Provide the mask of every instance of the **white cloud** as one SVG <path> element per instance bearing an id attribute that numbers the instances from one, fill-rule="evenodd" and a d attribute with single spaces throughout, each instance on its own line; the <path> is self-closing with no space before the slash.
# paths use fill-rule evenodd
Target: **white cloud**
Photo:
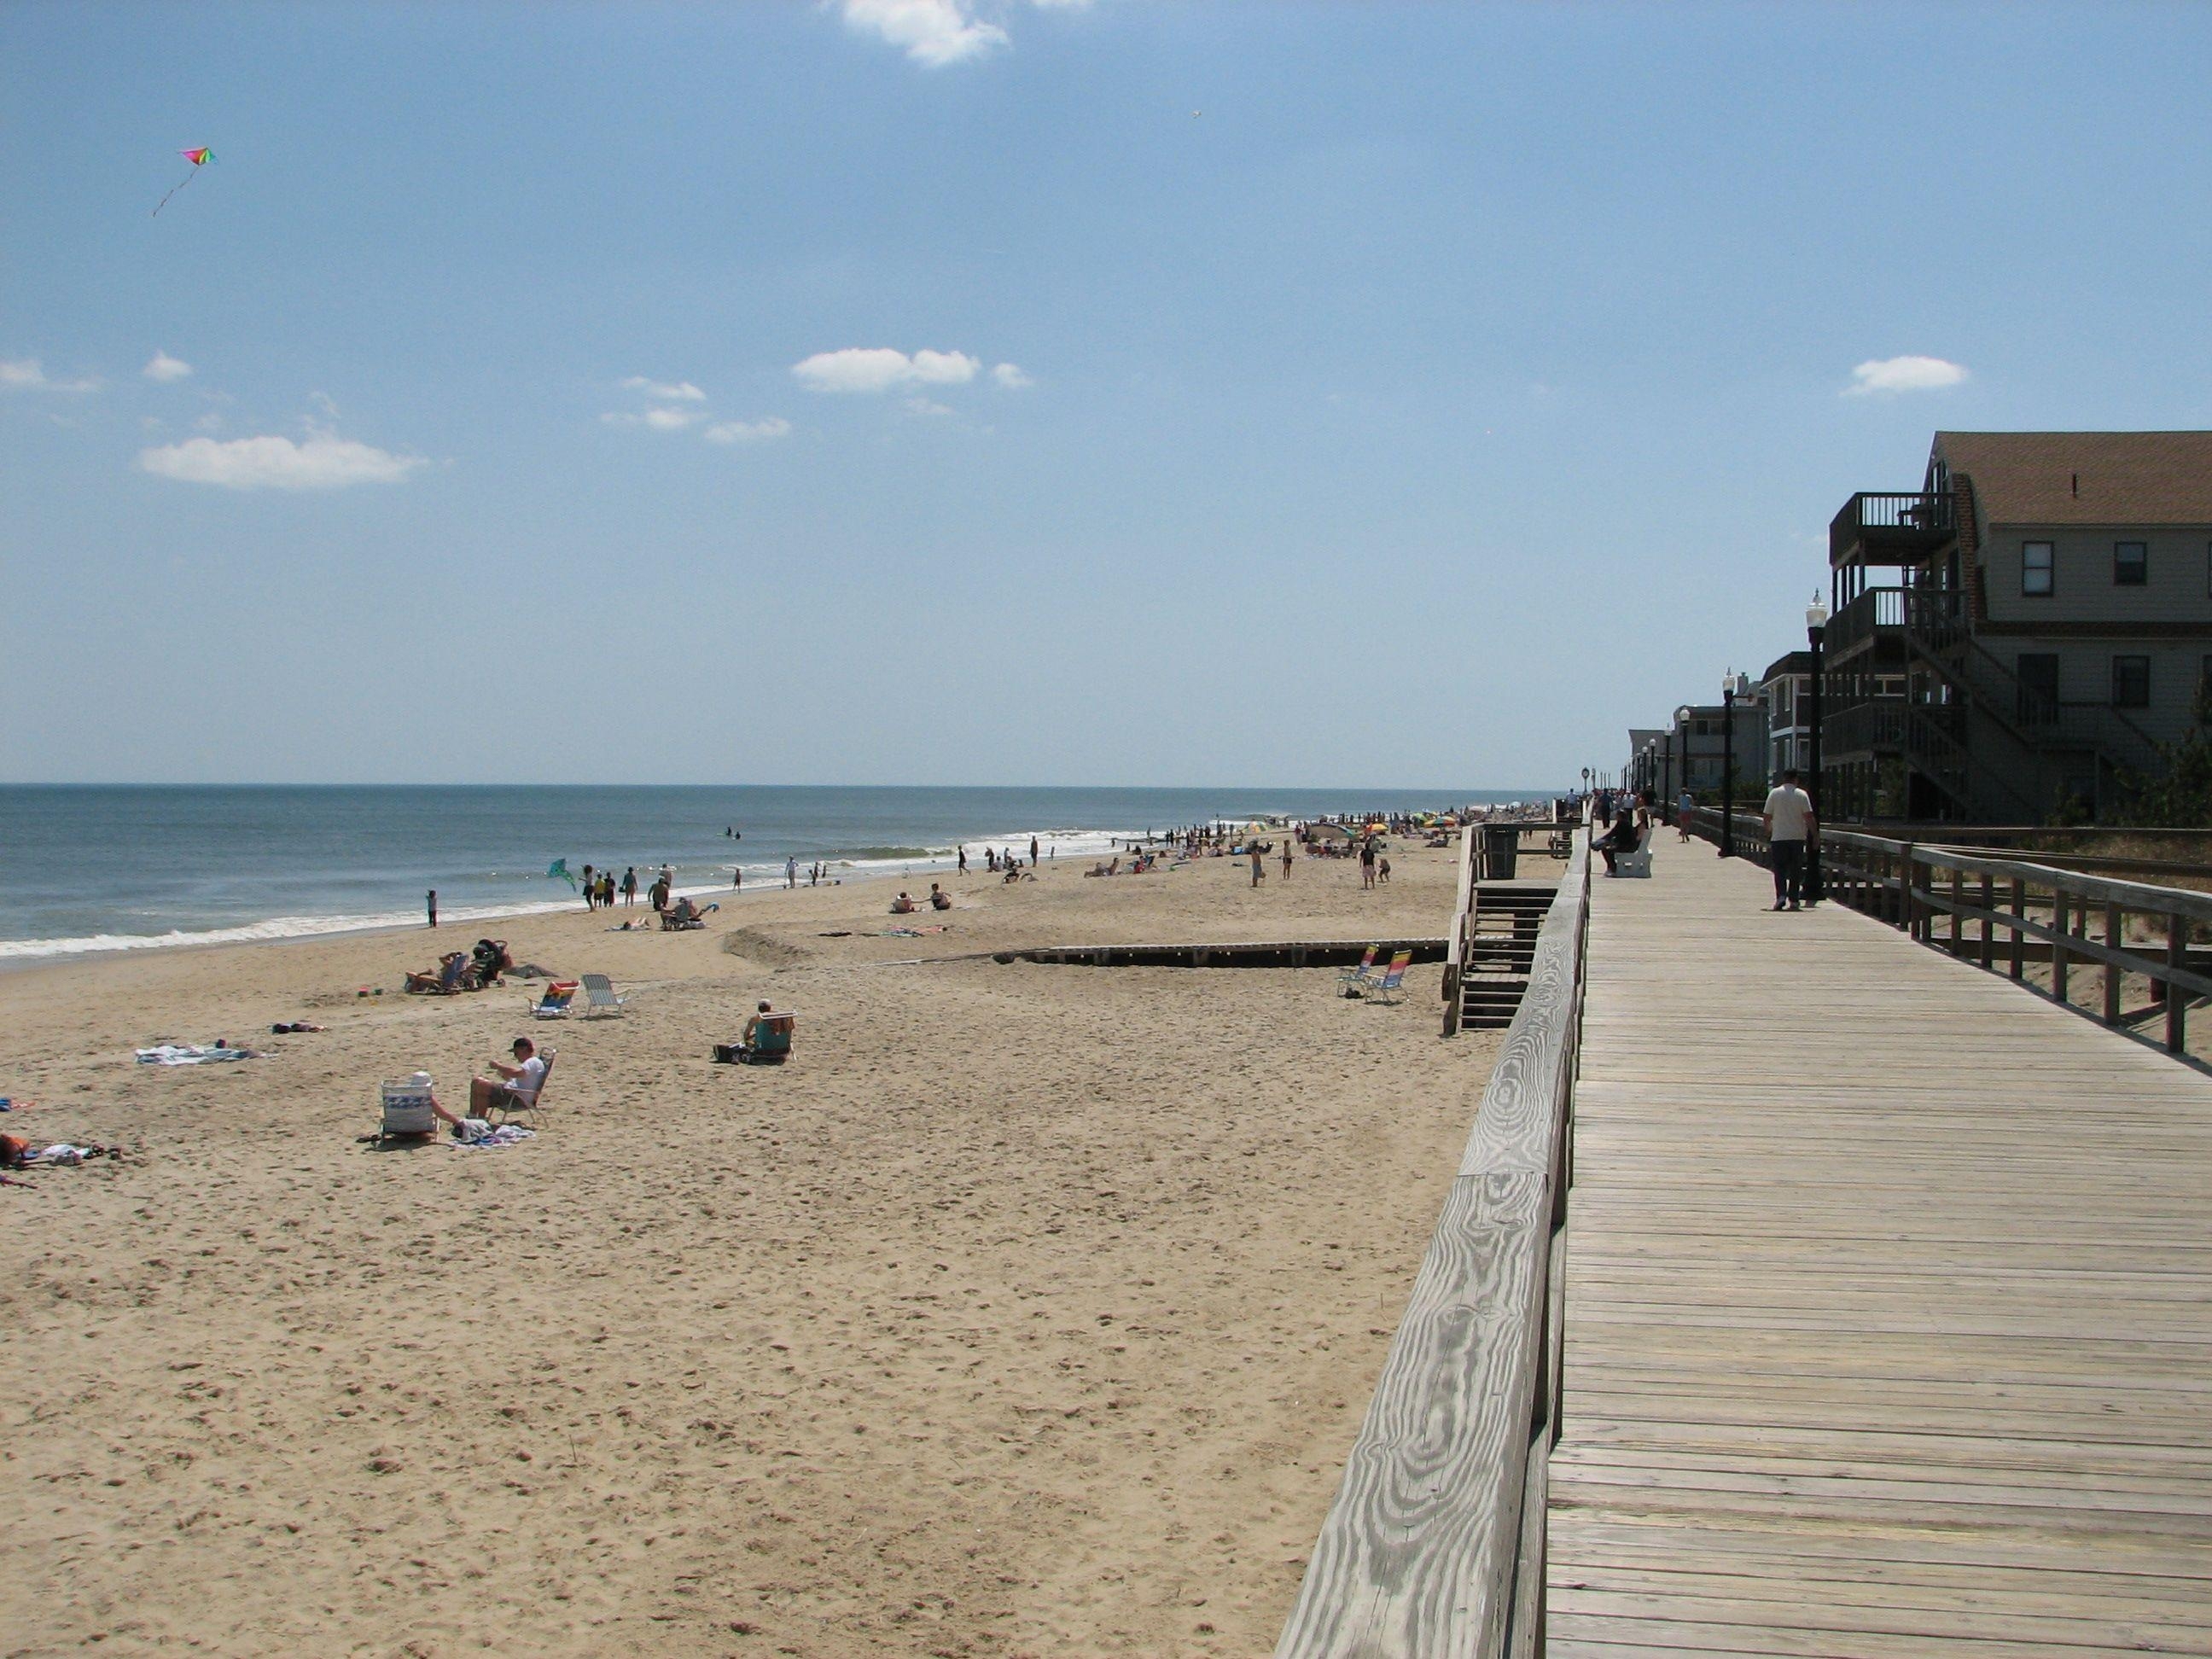
<path id="1" fill-rule="evenodd" d="M 725 444 L 743 444 L 780 439 L 788 434 L 792 428 L 789 422 L 781 417 L 771 416 L 756 422 L 732 421 L 718 422 L 707 428 L 703 434 L 708 441 Z"/>
<path id="2" fill-rule="evenodd" d="M 911 356 L 890 348 L 850 348 L 812 356 L 793 367 L 792 374 L 804 385 L 817 392 L 873 393 L 917 385 L 957 385 L 972 380 L 981 367 L 977 360 L 961 352 L 917 351 Z"/>
<path id="3" fill-rule="evenodd" d="M 1956 386 L 1968 377 L 1965 367 L 1938 358 L 1922 356 L 1903 356 L 1884 360 L 1869 360 L 1853 368 L 1851 384 L 1844 389 L 1844 395 L 1850 396 L 1942 389 Z"/>
<path id="4" fill-rule="evenodd" d="M 681 430 L 706 417 L 702 411 L 664 407 L 657 407 L 642 412 L 607 412 L 601 416 L 602 421 L 611 425 L 627 427 L 642 426 L 653 430 L 667 431 Z"/>
<path id="5" fill-rule="evenodd" d="M 87 377 L 71 380 L 54 380 L 46 374 L 38 359 L 0 360 L 0 389 L 41 390 L 75 393 L 90 392 L 98 389 L 101 383 L 95 378 Z"/>
<path id="6" fill-rule="evenodd" d="M 336 401 L 325 392 L 319 391 L 311 391 L 307 399 L 327 418 L 333 420 L 339 418 L 340 411 Z"/>
<path id="7" fill-rule="evenodd" d="M 621 382 L 623 388 L 639 392 L 650 398 L 670 402 L 704 402 L 706 394 L 698 386 L 687 381 L 675 383 L 659 382 L 641 376 L 631 376 Z"/>
<path id="8" fill-rule="evenodd" d="M 1010 390 L 1018 390 L 1030 386 L 1034 383 L 1031 377 L 1017 366 L 1010 362 L 1000 362 L 991 370 L 992 380 L 1000 387 Z"/>
<path id="9" fill-rule="evenodd" d="M 313 433 L 302 443 L 275 434 L 222 441 L 204 436 L 140 452 L 137 465 L 146 472 L 179 481 L 214 484 L 232 489 L 316 489 L 401 482 L 425 463 L 422 458 L 400 455 L 325 433 Z"/>
<path id="10" fill-rule="evenodd" d="M 971 0 L 842 0 L 841 9 L 847 27 L 857 32 L 872 33 L 890 45 L 902 48 L 909 58 L 926 66 L 938 67 L 976 58 L 1011 45 L 1006 29 L 975 17 Z"/>
<path id="11" fill-rule="evenodd" d="M 159 382 L 167 383 L 189 377 L 194 372 L 191 365 L 158 349 L 141 372 L 146 378 Z"/>
<path id="12" fill-rule="evenodd" d="M 949 416 L 954 412 L 950 406 L 918 396 L 908 398 L 904 405 L 909 412 L 917 416 L 933 417 Z"/>

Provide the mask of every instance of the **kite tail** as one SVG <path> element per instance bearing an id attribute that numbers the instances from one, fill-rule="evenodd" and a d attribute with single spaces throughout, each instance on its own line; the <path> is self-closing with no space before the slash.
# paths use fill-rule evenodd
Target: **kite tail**
<path id="1" fill-rule="evenodd" d="M 171 198 L 190 183 L 198 173 L 198 168 L 195 167 L 179 184 L 166 193 L 149 216 L 156 216 Z"/>

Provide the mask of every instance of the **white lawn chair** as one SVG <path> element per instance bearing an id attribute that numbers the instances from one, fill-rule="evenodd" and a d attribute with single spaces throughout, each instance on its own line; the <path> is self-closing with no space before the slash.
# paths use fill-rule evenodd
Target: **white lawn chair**
<path id="1" fill-rule="evenodd" d="M 581 986 L 587 999 L 585 1018 L 620 1013 L 627 1000 L 626 996 L 618 995 L 613 989 L 609 977 L 604 974 L 586 973 L 580 976 Z"/>

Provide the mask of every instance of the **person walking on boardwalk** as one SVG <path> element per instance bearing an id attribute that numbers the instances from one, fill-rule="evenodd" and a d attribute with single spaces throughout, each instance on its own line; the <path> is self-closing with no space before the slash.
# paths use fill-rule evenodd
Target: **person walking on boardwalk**
<path id="1" fill-rule="evenodd" d="M 1799 785 L 1799 772 L 1790 769 L 1784 771 L 1780 783 L 1770 792 L 1761 811 L 1769 845 L 1775 893 L 1774 910 L 1798 911 L 1806 896 L 1806 865 L 1808 842 L 1818 835 L 1818 825 L 1810 798 Z"/>
<path id="2" fill-rule="evenodd" d="M 1678 798 L 1677 805 L 1677 824 L 1680 841 L 1686 843 L 1690 840 L 1691 817 L 1695 805 L 1693 793 L 1686 783 Z"/>

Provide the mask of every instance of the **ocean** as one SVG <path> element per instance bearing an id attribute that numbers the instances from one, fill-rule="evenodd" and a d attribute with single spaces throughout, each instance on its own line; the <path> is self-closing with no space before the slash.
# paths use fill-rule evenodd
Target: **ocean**
<path id="1" fill-rule="evenodd" d="M 758 786 L 289 787 L 0 785 L 0 960 L 304 936 L 419 921 L 427 890 L 438 890 L 441 925 L 565 908 L 580 902 L 549 866 L 636 867 L 641 888 L 666 863 L 680 891 L 727 893 L 737 866 L 748 888 L 781 884 L 786 860 L 828 862 L 834 878 L 928 872 L 951 862 L 956 846 L 1026 848 L 1031 835 L 1059 858 L 1095 856 L 1119 838 L 1182 825 L 1266 816 L 1405 811 L 1546 798 L 1543 791 L 854 787 Z"/>

